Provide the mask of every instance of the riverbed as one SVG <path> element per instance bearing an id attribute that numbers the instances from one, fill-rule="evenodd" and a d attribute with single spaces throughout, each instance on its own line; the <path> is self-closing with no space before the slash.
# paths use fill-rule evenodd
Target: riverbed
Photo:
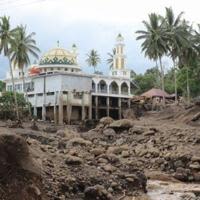
<path id="1" fill-rule="evenodd" d="M 179 182 L 178 183 L 163 181 L 153 180 L 149 180 L 148 183 L 148 192 L 147 196 L 149 197 L 149 200 L 200 200 L 200 184 L 190 184 Z M 198 196 L 199 194 L 199 198 Z"/>

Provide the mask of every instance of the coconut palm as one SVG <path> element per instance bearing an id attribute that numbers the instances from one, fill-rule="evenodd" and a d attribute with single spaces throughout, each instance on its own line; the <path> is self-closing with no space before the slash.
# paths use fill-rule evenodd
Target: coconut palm
<path id="1" fill-rule="evenodd" d="M 190 102 L 190 88 L 189 73 L 190 67 L 194 65 L 194 61 L 198 60 L 200 51 L 198 39 L 198 41 L 196 41 L 196 35 L 194 35 L 194 31 L 192 27 L 193 26 L 188 26 L 188 24 L 184 22 L 184 25 L 183 25 L 187 31 L 187 43 L 181 46 L 181 48 L 179 56 L 179 67 L 181 68 L 185 68 L 186 70 L 187 94 L 187 100 L 189 104 Z"/>
<path id="2" fill-rule="evenodd" d="M 87 54 L 87 58 L 86 61 L 88 65 L 94 68 L 94 73 L 95 73 L 97 65 L 100 63 L 100 56 L 99 56 L 97 51 L 93 49 Z"/>
<path id="3" fill-rule="evenodd" d="M 10 54 L 10 58 L 15 67 L 17 67 L 21 70 L 22 74 L 23 84 L 23 89 L 27 98 L 27 89 L 25 83 L 24 72 L 24 68 L 28 66 L 30 63 L 30 56 L 34 56 L 33 57 L 38 59 L 38 54 L 40 51 L 38 47 L 36 47 L 36 42 L 33 38 L 33 37 L 35 34 L 36 33 L 27 34 L 26 29 L 26 27 L 21 25 L 16 28 L 15 37 L 11 42 Z"/>
<path id="4" fill-rule="evenodd" d="M 176 70 L 177 60 L 180 53 L 181 45 L 182 47 L 184 43 L 187 43 L 187 39 L 185 30 L 182 26 L 182 22 L 183 22 L 181 18 L 183 14 L 183 12 L 181 12 L 176 18 L 173 11 L 171 7 L 170 8 L 166 8 L 165 23 L 166 28 L 167 30 L 168 38 L 167 40 L 169 52 L 170 57 L 172 58 L 174 71 L 174 80 L 175 96 L 175 100 L 177 103 L 177 79 Z"/>
<path id="5" fill-rule="evenodd" d="M 14 95 L 15 106 L 16 116 L 18 121 L 20 119 L 19 116 L 18 106 L 16 93 L 14 79 L 13 74 L 13 70 L 11 62 L 9 50 L 10 48 L 11 41 L 14 37 L 15 31 L 15 29 L 11 29 L 10 22 L 10 18 L 6 16 L 4 16 L 0 18 L 0 53 L 7 57 L 9 62 L 10 72 L 12 83 L 12 87 Z"/>
<path id="6" fill-rule="evenodd" d="M 167 46 L 166 42 L 167 36 L 166 31 L 167 31 L 164 25 L 164 20 L 161 16 L 154 13 L 151 13 L 149 16 L 149 21 L 143 21 L 144 27 L 145 25 L 145 30 L 140 30 L 135 33 L 139 34 L 139 36 L 135 39 L 140 40 L 144 40 L 141 45 L 142 49 L 142 51 L 146 54 L 144 55 L 150 58 L 150 59 L 155 61 L 157 64 L 157 61 L 159 61 L 161 74 L 161 82 L 162 90 L 165 90 L 164 81 L 164 70 L 162 62 L 162 58 L 167 52 Z"/>
<path id="7" fill-rule="evenodd" d="M 110 69 L 112 69 L 114 65 L 114 57 L 116 53 L 116 49 L 114 49 L 116 48 L 112 49 L 112 53 L 108 53 L 109 58 L 107 60 L 107 64 L 111 65 L 110 66 Z"/>

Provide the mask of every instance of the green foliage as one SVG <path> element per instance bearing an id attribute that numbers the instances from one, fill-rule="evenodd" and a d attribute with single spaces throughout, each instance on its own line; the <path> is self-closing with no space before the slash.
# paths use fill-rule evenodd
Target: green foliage
<path id="1" fill-rule="evenodd" d="M 1 81 L 0 82 L 0 92 L 4 91 L 5 89 L 5 82 Z"/>
<path id="2" fill-rule="evenodd" d="M 197 67 L 193 66 L 194 67 L 189 68 L 189 77 L 190 77 L 188 81 L 189 81 L 190 89 L 190 93 L 192 97 L 195 97 L 200 95 L 200 68 L 196 66 Z M 188 68 L 184 67 L 179 70 L 178 69 L 177 77 L 177 81 L 179 93 L 184 96 L 186 96 L 187 92 L 186 90 L 187 82 L 187 69 Z"/>
<path id="3" fill-rule="evenodd" d="M 159 80 L 158 82 L 159 73 L 158 69 L 156 67 L 148 69 L 147 69 L 145 73 L 143 74 L 135 75 L 134 78 L 134 82 L 140 87 L 134 92 L 137 94 L 141 94 L 151 89 L 152 88 L 159 88 Z M 189 79 L 190 89 L 190 93 L 192 97 L 195 97 L 200 95 L 200 67 L 197 65 L 192 65 L 194 66 L 189 68 L 189 77 L 193 77 Z M 177 91 L 178 95 L 183 96 L 187 96 L 187 89 L 186 91 L 187 85 L 187 69 L 188 68 L 184 67 L 176 71 L 177 75 Z M 174 70 L 172 67 L 165 75 L 165 89 L 169 94 L 173 94 L 174 92 L 174 85 L 175 87 L 174 80 Z"/>
<path id="4" fill-rule="evenodd" d="M 97 51 L 93 49 L 87 54 L 87 58 L 86 61 L 88 65 L 94 68 L 94 73 L 96 70 L 97 65 L 101 62 L 100 57 Z"/>
<path id="5" fill-rule="evenodd" d="M 24 67 L 30 64 L 30 56 L 32 56 L 38 59 L 38 52 L 40 52 L 39 48 L 36 47 L 36 42 L 33 38 L 33 37 L 35 34 L 36 33 L 27 34 L 26 29 L 26 27 L 21 25 L 22 26 L 18 26 L 15 31 L 14 37 L 11 41 L 11 47 L 9 50 L 11 60 L 15 67 L 18 67 L 23 70 Z"/>
<path id="6" fill-rule="evenodd" d="M 114 62 L 114 57 L 116 53 L 116 49 L 114 49 L 116 48 L 112 49 L 112 53 L 108 53 L 108 57 L 109 56 L 107 60 L 107 64 L 109 64 L 111 70 L 113 68 Z"/>
<path id="7" fill-rule="evenodd" d="M 173 93 L 178 91 L 179 94 L 186 95 L 187 92 L 188 104 L 190 100 L 190 95 L 194 97 L 196 95 L 200 95 L 199 88 L 199 76 L 200 60 L 200 44 L 199 46 L 200 38 L 200 25 L 198 25 L 198 29 L 194 29 L 193 25 L 188 21 L 183 18 L 183 11 L 177 16 L 174 15 L 172 8 L 165 8 L 165 17 L 155 13 L 148 14 L 148 21 L 143 21 L 145 29 L 135 32 L 140 35 L 135 39 L 139 40 L 143 40 L 141 47 L 142 50 L 148 58 L 153 60 L 157 62 L 159 59 L 160 65 L 161 76 L 162 84 L 162 89 L 164 89 L 168 92 Z M 164 72 L 161 59 L 163 55 L 170 57 L 173 62 L 173 66 L 174 70 L 169 70 L 164 77 Z M 178 73 L 178 84 L 175 78 Z M 174 69 L 178 67 L 176 74 Z"/>
<path id="8" fill-rule="evenodd" d="M 156 67 L 149 69 L 143 74 L 135 75 L 134 78 L 134 82 L 138 85 L 138 89 L 136 89 L 135 93 L 137 94 L 141 94 L 151 89 L 152 88 L 157 88 L 159 87 L 158 82 L 159 82 L 158 80 L 160 76 L 159 71 Z"/>
<path id="9" fill-rule="evenodd" d="M 14 96 L 13 92 L 3 92 L 1 97 L 0 98 L 0 118 L 3 119 L 16 119 L 15 104 Z M 25 99 L 23 94 L 21 94 L 17 93 L 17 97 L 19 113 L 21 117 L 25 117 L 24 118 L 28 116 L 28 104 Z"/>

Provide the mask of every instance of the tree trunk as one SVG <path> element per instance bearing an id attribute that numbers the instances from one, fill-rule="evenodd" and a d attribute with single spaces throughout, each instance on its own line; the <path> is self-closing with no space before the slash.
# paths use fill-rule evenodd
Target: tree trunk
<path id="1" fill-rule="evenodd" d="M 190 103 L 190 92 L 189 79 L 189 70 L 187 66 L 186 68 L 186 72 L 187 78 L 186 76 L 187 82 L 187 101 L 189 105 Z"/>
<path id="2" fill-rule="evenodd" d="M 28 101 L 28 97 L 27 90 L 25 83 L 25 80 L 23 67 L 21 68 L 22 74 L 23 88 L 23 92 L 25 92 L 25 100 L 28 104 L 29 115 L 31 116 L 31 109 L 30 105 Z"/>
<path id="3" fill-rule="evenodd" d="M 155 62 L 156 62 L 156 68 L 158 73 L 157 76 L 157 80 L 156 78 L 157 83 L 156 84 L 158 85 L 156 86 L 160 88 L 161 86 L 161 82 L 159 70 L 158 63 L 157 59 Z"/>
<path id="4" fill-rule="evenodd" d="M 8 56 L 10 71 L 12 83 L 13 93 L 14 94 L 15 108 L 16 116 L 17 120 L 20 120 L 18 106 L 17 96 L 15 86 L 14 80 L 13 71 L 11 63 L 10 57 Z"/>
<path id="5" fill-rule="evenodd" d="M 160 66 L 161 72 L 161 87 L 163 91 L 165 91 L 164 80 L 164 69 L 163 69 L 161 57 L 159 57 Z"/>
<path id="6" fill-rule="evenodd" d="M 164 71 L 162 63 L 162 60 L 160 56 L 159 59 L 161 72 L 161 87 L 163 91 L 165 91 L 164 78 Z M 163 103 L 165 106 L 165 96 L 163 96 Z"/>
<path id="7" fill-rule="evenodd" d="M 176 63 L 174 59 L 173 58 L 174 72 L 174 82 L 175 96 L 175 103 L 179 102 L 177 100 L 177 82 L 176 69 Z"/>

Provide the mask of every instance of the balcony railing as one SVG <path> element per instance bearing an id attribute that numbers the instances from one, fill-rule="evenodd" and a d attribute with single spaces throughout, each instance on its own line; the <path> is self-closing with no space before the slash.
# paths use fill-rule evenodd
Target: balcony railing
<path id="1" fill-rule="evenodd" d="M 114 90 L 110 90 L 110 93 L 113 94 L 119 94 L 119 91 Z"/>
<path id="2" fill-rule="evenodd" d="M 128 91 L 121 91 L 121 94 L 124 95 L 128 95 Z"/>
<path id="3" fill-rule="evenodd" d="M 99 89 L 98 92 L 101 93 L 107 93 L 107 89 Z"/>

